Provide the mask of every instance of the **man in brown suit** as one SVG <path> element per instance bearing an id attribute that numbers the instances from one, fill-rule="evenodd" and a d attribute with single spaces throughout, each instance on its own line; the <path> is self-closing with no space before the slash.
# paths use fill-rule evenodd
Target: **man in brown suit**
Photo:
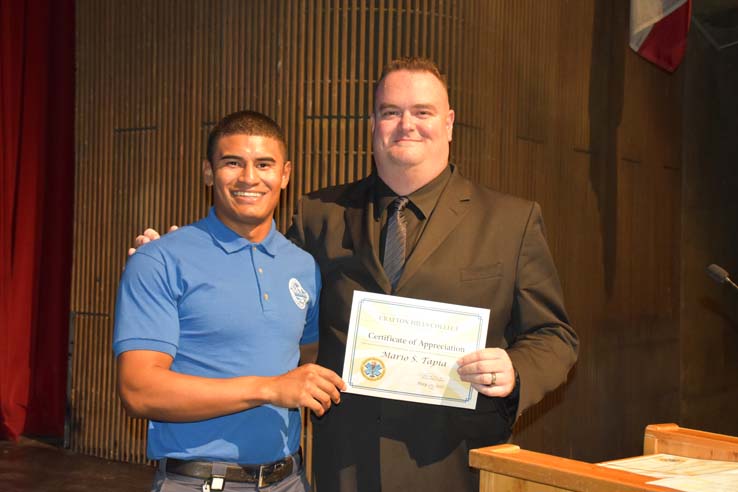
<path id="1" fill-rule="evenodd" d="M 476 490 L 476 478 L 468 467 L 468 449 L 508 441 L 515 418 L 564 381 L 577 356 L 578 341 L 565 312 L 558 276 L 546 242 L 539 205 L 484 188 L 465 179 L 448 160 L 455 114 L 449 105 L 446 85 L 436 66 L 426 59 L 399 59 L 387 65 L 376 88 L 372 123 L 375 172 L 363 180 L 315 192 L 302 199 L 287 236 L 315 257 L 322 271 L 319 364 L 341 373 L 353 291 L 359 290 L 491 309 L 486 349 L 462 357 L 457 371 L 480 392 L 475 411 L 345 394 L 339 407 L 314 420 L 314 468 L 317 491 L 386 491 Z M 404 267 L 393 284 L 383 266 L 389 209 L 396 197 L 408 197 L 404 213 L 407 232 Z"/>

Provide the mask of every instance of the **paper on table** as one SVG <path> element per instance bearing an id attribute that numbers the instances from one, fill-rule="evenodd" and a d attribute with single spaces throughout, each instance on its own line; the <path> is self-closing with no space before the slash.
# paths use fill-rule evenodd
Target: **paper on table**
<path id="1" fill-rule="evenodd" d="M 738 492 L 738 463 L 734 462 L 691 458 L 660 453 L 600 463 L 599 465 L 610 468 L 624 470 L 632 473 L 659 478 L 649 483 L 666 487 L 685 492 Z"/>

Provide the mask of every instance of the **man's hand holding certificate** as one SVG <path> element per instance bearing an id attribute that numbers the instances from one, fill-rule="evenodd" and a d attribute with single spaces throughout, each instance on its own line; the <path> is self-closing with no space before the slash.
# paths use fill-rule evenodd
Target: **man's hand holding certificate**
<path id="1" fill-rule="evenodd" d="M 347 384 L 347 392 L 386 398 L 473 409 L 476 405 L 477 392 L 469 382 L 462 381 L 457 371 L 457 362 L 462 356 L 484 348 L 490 310 L 478 308 L 355 291 L 354 293 L 343 373 L 343 378 Z"/>

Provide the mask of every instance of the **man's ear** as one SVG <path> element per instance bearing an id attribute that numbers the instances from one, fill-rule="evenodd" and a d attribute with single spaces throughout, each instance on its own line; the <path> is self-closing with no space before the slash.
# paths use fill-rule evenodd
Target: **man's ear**
<path id="1" fill-rule="evenodd" d="M 452 141 L 453 127 L 454 122 L 455 118 L 455 113 L 453 109 L 450 109 L 446 119 L 446 125 L 448 141 L 450 142 Z"/>
<path id="2" fill-rule="evenodd" d="M 285 161 L 283 165 L 281 184 L 281 189 L 285 189 L 289 183 L 292 167 L 291 161 Z"/>
<path id="3" fill-rule="evenodd" d="M 206 186 L 213 186 L 214 182 L 213 177 L 213 169 L 211 163 L 207 160 L 203 160 L 202 165 L 203 180 Z"/>
<path id="4" fill-rule="evenodd" d="M 374 112 L 373 111 L 370 115 L 370 126 L 372 134 L 374 134 L 375 130 L 375 123 L 376 121 Z"/>

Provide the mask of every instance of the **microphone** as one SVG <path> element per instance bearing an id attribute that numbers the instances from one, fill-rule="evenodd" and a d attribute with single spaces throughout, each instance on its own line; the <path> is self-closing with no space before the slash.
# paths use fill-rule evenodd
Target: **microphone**
<path id="1" fill-rule="evenodd" d="M 738 285 L 731 280 L 729 275 L 727 271 L 718 265 L 714 264 L 710 264 L 706 269 L 708 276 L 718 283 L 721 284 L 727 284 L 738 291 Z"/>

